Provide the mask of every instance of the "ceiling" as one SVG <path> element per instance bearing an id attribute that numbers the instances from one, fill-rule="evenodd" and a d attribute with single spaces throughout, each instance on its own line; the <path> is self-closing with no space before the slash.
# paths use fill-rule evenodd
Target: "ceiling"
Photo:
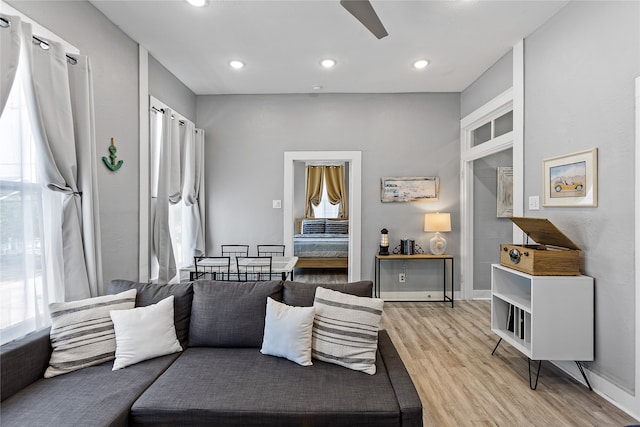
<path id="1" fill-rule="evenodd" d="M 224 0 L 208 0 L 208 6 L 196 8 L 181 0 L 151 0 L 109 1 L 91 0 L 92 4 L 152 55 L 196 94 L 355 93 L 451 92 L 461 92 L 508 51 L 519 40 L 529 35 L 563 7 L 568 1 L 410 0 L 371 0 L 372 5 L 390 35 L 379 40 L 341 6 L 338 0 Z M 327 56 L 338 61 L 334 69 L 323 69 L 319 62 Z M 424 70 L 413 69 L 412 62 L 424 58 L 431 62 Z M 242 70 L 234 70 L 227 63 L 233 59 L 240 59 L 247 64 Z"/>

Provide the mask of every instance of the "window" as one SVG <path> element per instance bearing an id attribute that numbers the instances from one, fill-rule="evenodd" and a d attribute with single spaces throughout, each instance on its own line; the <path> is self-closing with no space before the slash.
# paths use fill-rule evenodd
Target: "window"
<path id="1" fill-rule="evenodd" d="M 323 181 L 322 185 L 322 189 L 321 198 L 318 206 L 312 205 L 314 212 L 315 218 L 338 218 L 340 208 L 340 204 L 334 205 L 330 203 L 329 198 L 327 192 L 326 183 L 327 182 Z"/>
<path id="2" fill-rule="evenodd" d="M 57 251 L 51 250 L 51 243 L 56 241 L 54 234 L 56 219 L 51 213 L 60 211 L 55 204 L 61 204 L 60 194 L 43 188 L 38 179 L 37 164 L 34 140 L 19 71 L 0 119 L 0 151 L 2 155 L 0 159 L 0 326 L 1 344 L 49 324 L 48 303 L 56 294 L 48 285 L 56 282 L 51 277 L 50 268 L 47 263 Z"/>
<path id="3" fill-rule="evenodd" d="M 510 111 L 480 126 L 472 131 L 472 145 L 476 146 L 513 131 L 513 112 L 511 109 Z"/>

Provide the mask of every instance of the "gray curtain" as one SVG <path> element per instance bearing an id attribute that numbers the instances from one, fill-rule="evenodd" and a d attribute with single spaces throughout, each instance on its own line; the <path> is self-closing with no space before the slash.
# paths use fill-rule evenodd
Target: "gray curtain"
<path id="1" fill-rule="evenodd" d="M 2 47 L 9 46 L 14 50 L 16 40 L 14 28 L 20 33 L 19 61 L 24 61 L 24 90 L 33 129 L 40 175 L 45 187 L 62 195 L 62 207 L 61 242 L 53 242 L 62 248 L 62 263 L 64 300 L 69 301 L 98 295 L 102 287 L 102 281 L 95 148 L 95 125 L 93 111 L 92 77 L 88 58 L 74 55 L 75 65 L 68 64 L 64 47 L 60 43 L 47 41 L 49 48 L 45 49 L 32 42 L 31 26 L 22 22 L 16 17 L 8 17 L 11 21 L 11 33 L 2 30 Z M 9 70 L 9 77 L 3 75 L 0 86 L 4 92 L 13 82 L 11 72 L 17 64 L 2 64 L 2 71 Z M 2 93 L 2 105 L 6 104 L 6 95 Z M 12 49 L 9 57 L 17 60 Z M 3 39 L 8 35 L 11 39 L 10 43 Z"/>
<path id="2" fill-rule="evenodd" d="M 200 203 L 201 196 L 204 192 L 203 186 L 204 150 L 204 131 L 201 129 L 195 129 L 192 123 L 188 122 L 185 124 L 184 141 L 184 168 L 183 166 L 184 176 L 183 199 L 185 204 L 187 217 L 185 218 L 186 230 L 183 230 L 183 252 L 185 261 L 193 262 L 193 256 L 201 256 L 205 255 L 205 245 L 202 209 L 205 207 Z"/>

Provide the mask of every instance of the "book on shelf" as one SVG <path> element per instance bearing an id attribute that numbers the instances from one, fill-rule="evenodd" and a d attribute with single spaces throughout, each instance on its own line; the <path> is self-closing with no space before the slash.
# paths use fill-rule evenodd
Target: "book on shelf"
<path id="1" fill-rule="evenodd" d="M 508 314 L 506 327 L 507 331 L 514 332 L 514 314 L 515 308 L 512 304 L 508 304 Z"/>

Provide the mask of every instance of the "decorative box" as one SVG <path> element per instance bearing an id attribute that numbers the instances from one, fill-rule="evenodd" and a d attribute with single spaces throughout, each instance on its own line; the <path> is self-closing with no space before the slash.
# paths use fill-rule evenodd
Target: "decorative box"
<path id="1" fill-rule="evenodd" d="M 531 238 L 536 244 L 519 245 L 515 244 L 501 244 L 500 251 L 500 264 L 507 267 L 533 275 L 566 276 L 580 275 L 580 248 L 567 237 L 548 220 L 544 218 L 511 217 L 511 220 Z"/>

